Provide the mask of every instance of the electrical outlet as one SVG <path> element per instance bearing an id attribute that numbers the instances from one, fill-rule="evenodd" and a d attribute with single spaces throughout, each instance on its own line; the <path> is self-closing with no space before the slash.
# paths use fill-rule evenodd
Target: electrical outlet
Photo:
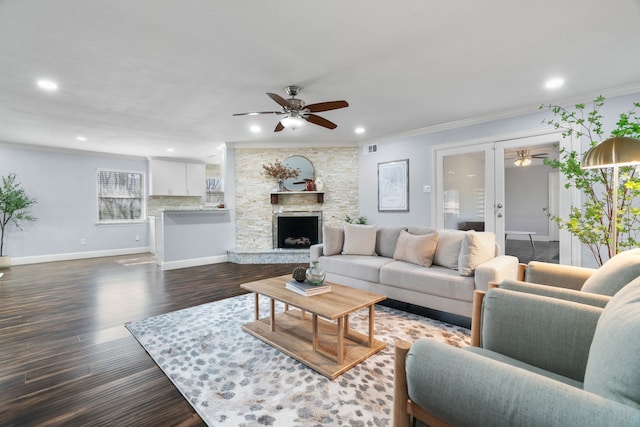
<path id="1" fill-rule="evenodd" d="M 80 239 L 80 244 L 81 246 L 85 246 L 86 244 L 86 240 L 87 239 L 84 238 Z"/>

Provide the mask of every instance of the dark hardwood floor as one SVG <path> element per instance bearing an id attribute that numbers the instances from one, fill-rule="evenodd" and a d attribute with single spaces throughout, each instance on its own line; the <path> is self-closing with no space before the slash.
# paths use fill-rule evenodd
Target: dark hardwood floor
<path id="1" fill-rule="evenodd" d="M 126 329 L 123 323 L 243 294 L 240 283 L 292 272 L 293 264 L 264 265 L 243 265 L 227 263 L 167 271 L 159 270 L 151 255 L 135 255 L 17 266 L 5 270 L 0 282 L 0 426 L 197 426 L 205 425 L 178 391 Z"/>

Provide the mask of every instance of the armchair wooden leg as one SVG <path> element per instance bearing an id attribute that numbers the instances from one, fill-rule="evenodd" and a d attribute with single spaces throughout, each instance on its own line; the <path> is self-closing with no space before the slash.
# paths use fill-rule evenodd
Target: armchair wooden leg
<path id="1" fill-rule="evenodd" d="M 394 362 L 394 386 L 393 409 L 393 427 L 409 427 L 410 423 L 410 417 L 407 411 L 408 395 L 406 376 L 406 356 L 411 346 L 410 342 L 400 340 L 395 342 Z"/>
<path id="2" fill-rule="evenodd" d="M 473 297 L 472 319 L 471 326 L 471 345 L 476 347 L 480 347 L 481 316 L 482 308 L 482 302 L 486 293 L 483 291 L 475 290 Z"/>

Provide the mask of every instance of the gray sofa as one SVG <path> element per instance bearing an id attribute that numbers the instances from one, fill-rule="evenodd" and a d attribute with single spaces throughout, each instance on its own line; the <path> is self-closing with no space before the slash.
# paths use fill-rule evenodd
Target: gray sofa
<path id="1" fill-rule="evenodd" d="M 379 227 L 347 224 L 343 227 L 323 227 L 323 243 L 311 246 L 311 261 L 318 261 L 320 266 L 326 273 L 326 280 L 332 282 L 383 294 L 391 299 L 466 317 L 471 317 L 474 290 L 486 290 L 489 282 L 500 282 L 506 279 L 517 279 L 518 258 L 510 256 L 499 256 L 493 233 L 452 230 L 437 230 L 426 227 Z"/>

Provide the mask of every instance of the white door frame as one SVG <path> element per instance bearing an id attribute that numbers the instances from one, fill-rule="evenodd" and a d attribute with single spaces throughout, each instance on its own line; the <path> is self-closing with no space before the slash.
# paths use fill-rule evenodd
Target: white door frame
<path id="1" fill-rule="evenodd" d="M 504 164 L 504 150 L 553 143 L 559 143 L 559 149 L 572 150 L 580 145 L 572 138 L 564 138 L 556 129 L 549 128 L 539 130 L 509 134 L 472 140 L 461 141 L 453 144 L 436 145 L 431 148 L 431 182 L 436 183 L 435 190 L 431 193 L 430 202 L 432 225 L 437 228 L 442 228 L 444 224 L 443 212 L 441 208 L 443 189 L 443 156 L 472 152 L 492 150 L 490 155 L 485 158 L 485 203 L 486 221 L 485 225 L 487 230 L 495 230 L 497 241 L 504 252 L 504 210 L 501 217 L 497 218 L 499 211 L 494 205 L 500 203 L 504 204 L 504 168 L 495 166 Z M 559 231 L 560 264 L 580 265 L 581 259 L 581 246 L 579 241 L 564 229 Z M 579 192 L 572 188 L 565 189 L 566 178 L 560 173 L 558 185 L 559 197 L 559 215 L 564 218 L 568 217 L 572 205 L 578 206 L 581 202 Z"/>

